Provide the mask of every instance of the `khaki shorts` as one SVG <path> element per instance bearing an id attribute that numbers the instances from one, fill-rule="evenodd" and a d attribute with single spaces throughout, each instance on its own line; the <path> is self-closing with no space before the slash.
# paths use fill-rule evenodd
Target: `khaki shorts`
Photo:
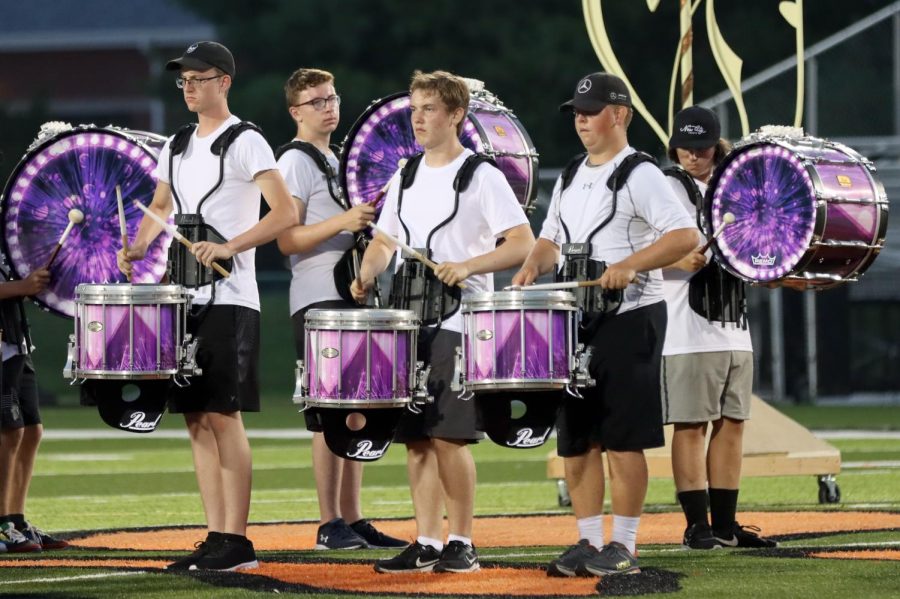
<path id="1" fill-rule="evenodd" d="M 748 351 L 721 351 L 664 356 L 661 375 L 663 420 L 665 424 L 678 423 L 711 422 L 724 417 L 742 421 L 749 419 L 753 377 L 753 353 Z"/>

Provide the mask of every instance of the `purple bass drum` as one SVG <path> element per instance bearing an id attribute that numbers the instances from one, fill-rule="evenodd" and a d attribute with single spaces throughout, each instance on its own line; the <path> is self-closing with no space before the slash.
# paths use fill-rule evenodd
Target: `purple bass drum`
<path id="1" fill-rule="evenodd" d="M 101 285 L 81 284 L 75 290 L 75 332 L 70 339 L 69 360 L 63 374 L 74 379 L 129 380 L 166 379 L 185 372 L 186 362 L 193 371 L 193 346 L 185 347 L 185 342 L 190 342 L 190 335 L 185 335 L 186 317 L 189 297 L 180 285 L 141 285 L 119 284 Z"/>
<path id="2" fill-rule="evenodd" d="M 41 307 L 62 316 L 73 318 L 75 310 L 74 296 L 76 287 L 82 283 L 105 283 L 125 282 L 125 276 L 117 269 L 116 253 L 121 243 L 115 188 L 120 185 L 125 204 L 126 227 L 130 238 L 135 235 L 143 215 L 133 203 L 133 199 L 149 206 L 156 186 L 154 171 L 158 153 L 165 140 L 162 136 L 110 127 L 80 126 L 74 128 L 63 123 L 47 123 L 12 173 L 2 194 L 0 213 L 3 228 L 2 250 L 16 277 L 22 278 L 46 264 L 68 222 L 68 212 L 75 207 L 84 213 L 84 220 L 73 228 L 52 266 L 50 285 L 34 299 Z M 167 248 L 171 237 L 164 232 L 149 247 L 145 260 L 134 263 L 134 283 L 158 283 L 165 273 Z"/>
<path id="3" fill-rule="evenodd" d="M 388 408 L 405 407 L 413 401 L 417 382 L 416 347 L 419 324 L 412 311 L 379 309 L 365 310 L 330 310 L 314 309 L 308 311 L 305 318 L 305 361 L 298 364 L 298 386 L 294 396 L 294 402 L 309 407 L 340 408 Z"/>
<path id="4" fill-rule="evenodd" d="M 341 184 L 352 206 L 377 200 L 376 208 L 379 214 L 383 203 L 383 188 L 400 167 L 402 161 L 423 150 L 415 140 L 411 124 L 410 97 L 408 92 L 402 92 L 373 101 L 354 124 L 343 142 L 340 169 Z M 507 179 L 521 205 L 530 214 L 537 192 L 538 155 L 530 138 L 518 118 L 477 80 L 467 80 L 471 94 L 469 109 L 460 138 L 463 146 L 477 152 L 484 153 L 493 158 Z"/>
<path id="5" fill-rule="evenodd" d="M 815 137 L 755 133 L 741 141 L 715 170 L 702 212 L 707 232 L 718 230 L 726 213 L 734 214 L 735 222 L 726 226 L 713 245 L 717 261 L 732 274 L 751 283 L 783 285 L 803 289 L 825 289 L 856 280 L 874 261 L 884 244 L 888 218 L 888 201 L 871 162 L 844 145 Z"/>
<path id="6" fill-rule="evenodd" d="M 576 374 L 579 350 L 576 346 L 577 308 L 575 296 L 567 291 L 502 291 L 478 293 L 464 299 L 461 308 L 464 324 L 463 345 L 458 355 L 463 392 L 522 390 L 553 390 L 581 385 L 581 376 Z"/>

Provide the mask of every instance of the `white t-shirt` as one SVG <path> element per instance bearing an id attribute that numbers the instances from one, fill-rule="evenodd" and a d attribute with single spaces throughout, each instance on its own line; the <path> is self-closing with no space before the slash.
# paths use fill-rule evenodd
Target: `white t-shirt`
<path id="1" fill-rule="evenodd" d="M 745 330 L 735 323 L 708 322 L 706 318 L 694 311 L 689 304 L 689 282 L 694 273 L 672 268 L 664 270 L 663 289 L 667 305 L 668 319 L 663 355 L 672 355 L 707 352 L 726 351 L 752 351 L 752 345 L 749 329 Z M 696 226 L 696 208 L 692 203 L 682 183 L 673 177 L 668 178 L 674 192 L 684 207 L 694 215 Z M 705 194 L 707 185 L 695 179 L 701 194 Z M 708 259 L 712 259 L 712 252 L 708 251 L 706 255 Z"/>
<path id="2" fill-rule="evenodd" d="M 496 168 L 483 164 L 478 166 L 466 191 L 460 194 L 458 211 L 455 217 L 433 235 L 431 245 L 433 262 L 461 262 L 494 250 L 501 233 L 528 221 L 509 184 L 503 174 Z M 414 182 L 409 189 L 404 190 L 401 217 L 409 231 L 410 239 L 406 239 L 406 233 L 400 223 L 397 210 L 400 184 L 398 174 L 392 181 L 378 223 L 379 227 L 414 248 L 424 248 L 429 233 L 453 212 L 455 193 L 452 184 L 465 159 L 474 152 L 467 149 L 452 162 L 439 168 L 428 167 L 424 158 L 419 164 Z M 479 292 L 494 291 L 493 274 L 472 275 L 464 281 L 467 287 L 462 292 L 463 297 Z M 458 311 L 440 325 L 442 329 L 462 332 L 462 315 Z M 398 247 L 398 269 L 402 254 Z"/>
<path id="3" fill-rule="evenodd" d="M 650 245 L 662 235 L 674 230 L 694 227 L 690 215 L 677 200 L 661 171 L 651 163 L 641 163 L 632 171 L 625 185 L 618 191 L 615 216 L 592 238 L 592 259 L 612 264 L 619 262 Z M 588 242 L 591 232 L 608 217 L 612 208 L 612 192 L 607 186 L 607 180 L 619 164 L 636 150 L 627 146 L 611 160 L 603 165 L 593 166 L 583 161 L 565 192 L 561 194 L 561 179 L 557 181 L 540 235 L 558 245 Z M 624 291 L 620 313 L 662 301 L 662 275 L 658 269 L 645 273 L 638 273 L 638 282 L 630 284 Z M 563 224 L 568 230 L 570 236 L 567 240 Z M 564 263 L 564 257 L 560 256 L 559 267 Z"/>
<path id="4" fill-rule="evenodd" d="M 346 250 L 353 246 L 353 233 L 343 232 L 321 243 L 310 251 L 290 255 L 292 275 L 290 290 L 290 313 L 293 314 L 311 304 L 316 302 L 341 299 L 334 282 L 333 269 Z M 326 175 L 322 173 L 312 158 L 301 150 L 287 150 L 278 160 L 277 164 L 292 195 L 305 205 L 305 221 L 300 224 L 311 225 L 325 221 L 344 212 L 329 192 Z M 338 159 L 330 152 L 325 157 L 337 173 Z M 336 194 L 339 190 L 336 180 L 333 184 Z"/>
<path id="5" fill-rule="evenodd" d="M 215 228 L 225 239 L 230 240 L 251 228 L 259 221 L 260 191 L 253 178 L 261 172 L 276 168 L 273 152 L 264 138 L 257 131 L 249 130 L 240 134 L 226 151 L 223 183 L 203 204 L 202 213 L 205 223 Z M 199 202 L 215 184 L 219 177 L 220 157 L 211 153 L 210 146 L 229 126 L 240 122 L 239 118 L 232 115 L 215 131 L 201 138 L 193 131 L 187 149 L 173 159 L 174 179 L 169 172 L 169 148 L 172 138 L 167 141 L 160 153 L 156 173 L 159 180 L 172 185 L 178 195 L 183 213 L 196 213 Z M 234 266 L 231 276 L 216 283 L 216 305 L 238 305 L 260 310 L 260 304 L 255 272 L 255 248 L 234 255 Z M 211 284 L 195 290 L 188 289 L 199 305 L 207 302 L 210 296 Z M 176 213 L 179 206 L 173 202 Z"/>

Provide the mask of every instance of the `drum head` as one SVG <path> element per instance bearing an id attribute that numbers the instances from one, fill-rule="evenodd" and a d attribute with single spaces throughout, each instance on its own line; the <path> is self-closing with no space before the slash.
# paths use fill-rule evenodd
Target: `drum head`
<path id="1" fill-rule="evenodd" d="M 34 299 L 43 308 L 63 316 L 73 317 L 75 288 L 80 283 L 101 283 L 124 282 L 126 278 L 117 269 L 116 254 L 122 244 L 117 209 L 116 186 L 121 185 L 129 240 L 134 237 L 144 214 L 132 204 L 135 199 L 149 206 L 156 188 L 156 180 L 153 174 L 159 149 L 165 139 L 151 134 L 133 134 L 121 129 L 81 126 L 37 140 L 14 169 L 0 199 L 0 221 L 3 227 L 2 251 L 15 276 L 21 278 L 46 265 L 68 223 L 68 212 L 75 207 L 83 212 L 84 220 L 74 226 L 51 267 L 50 286 Z M 133 283 L 158 283 L 166 271 L 166 252 L 171 237 L 164 232 L 150 245 L 145 260 L 135 263 Z"/>
<path id="2" fill-rule="evenodd" d="M 736 149 L 716 168 L 704 208 L 706 221 L 714 232 L 721 226 L 726 213 L 734 214 L 735 221 L 724 229 L 713 246 L 719 262 L 731 273 L 747 281 L 764 283 L 782 278 L 792 272 L 809 248 L 817 225 L 816 189 L 810 173 L 797 154 L 775 140 L 749 143 Z"/>

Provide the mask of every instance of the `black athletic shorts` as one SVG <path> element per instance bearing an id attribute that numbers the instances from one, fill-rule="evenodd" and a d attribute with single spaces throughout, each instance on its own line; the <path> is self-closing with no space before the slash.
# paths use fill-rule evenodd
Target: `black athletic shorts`
<path id="1" fill-rule="evenodd" d="M 664 442 L 659 381 L 660 377 L 661 357 L 667 321 L 666 302 L 659 302 L 614 316 L 602 322 L 588 343 L 594 348 L 588 369 L 597 386 L 581 389 L 583 400 L 565 396 L 558 418 L 558 455 L 565 457 L 579 456 L 587 452 L 594 443 L 606 449 L 622 451 L 640 450 L 663 446 Z"/>
<path id="2" fill-rule="evenodd" d="M 202 375 L 188 378 L 190 384 L 185 387 L 171 386 L 169 394 L 169 411 L 175 413 L 207 412 L 228 413 L 237 411 L 256 412 L 260 410 L 258 371 L 260 344 L 260 316 L 258 311 L 247 307 L 234 305 L 213 305 L 198 317 L 196 310 L 188 319 L 187 332 L 199 340 L 196 360 L 203 371 Z"/>
<path id="3" fill-rule="evenodd" d="M 304 348 L 305 342 L 305 316 L 308 311 L 312 309 L 331 309 L 335 310 L 360 309 L 360 305 L 342 300 L 326 300 L 311 304 L 295 312 L 291 317 L 295 343 L 295 349 L 298 360 L 305 360 Z M 323 426 L 318 414 L 307 411 L 304 414 L 307 430 L 314 432 L 323 432 Z"/>
<path id="4" fill-rule="evenodd" d="M 34 366 L 29 355 L 18 354 L 2 362 L 2 394 L 0 394 L 0 429 L 15 429 L 40 424 L 41 422 Z"/>
<path id="5" fill-rule="evenodd" d="M 481 423 L 481 415 L 474 398 L 467 400 L 458 399 L 459 391 L 450 390 L 450 383 L 454 374 L 456 346 L 461 346 L 461 333 L 430 327 L 421 327 L 419 333 L 417 359 L 432 365 L 428 382 L 428 391 L 434 398 L 434 402 L 423 405 L 421 415 L 406 410 L 402 415 L 394 438 L 396 442 L 405 443 L 433 438 L 461 440 L 473 443 L 483 438 Z"/>

